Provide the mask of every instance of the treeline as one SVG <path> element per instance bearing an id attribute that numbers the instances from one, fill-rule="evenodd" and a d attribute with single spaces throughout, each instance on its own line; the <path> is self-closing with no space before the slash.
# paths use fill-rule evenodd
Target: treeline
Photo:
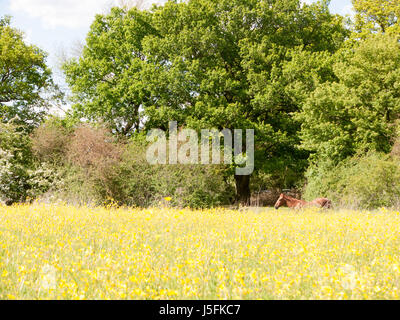
<path id="1" fill-rule="evenodd" d="M 247 205 L 252 191 L 295 188 L 303 190 L 305 198 L 330 197 L 338 205 L 372 208 L 398 205 L 400 190 L 400 164 L 397 157 L 400 102 L 400 54 L 398 21 L 400 1 L 353 0 L 355 15 L 353 20 L 329 13 L 328 0 L 306 5 L 297 0 L 191 0 L 179 3 L 171 1 L 144 11 L 133 8 L 112 8 L 108 14 L 97 15 L 88 34 L 81 56 L 64 62 L 63 68 L 71 93 L 72 107 L 62 119 L 48 115 L 52 106 L 64 98 L 52 81 L 51 74 L 45 64 L 46 56 L 40 49 L 24 44 L 20 32 L 10 27 L 9 18 L 1 19 L 0 30 L 0 95 L 2 127 L 0 134 L 0 194 L 3 200 L 22 201 L 38 198 L 71 202 L 146 206 L 157 205 L 169 196 L 173 205 L 199 207 L 215 206 L 239 202 Z M 236 176 L 233 166 L 170 165 L 150 166 L 145 159 L 146 133 L 153 128 L 168 130 L 169 121 L 178 121 L 178 126 L 199 129 L 255 129 L 255 171 L 251 177 Z"/>

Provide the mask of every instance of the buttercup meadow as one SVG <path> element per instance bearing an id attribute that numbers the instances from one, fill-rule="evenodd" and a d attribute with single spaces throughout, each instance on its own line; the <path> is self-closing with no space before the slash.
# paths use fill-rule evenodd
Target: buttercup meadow
<path id="1" fill-rule="evenodd" d="M 164 208 L 154 209 L 98 208 L 46 205 L 16 205 L 12 207 L 0 207 L 0 299 L 398 299 L 400 280 L 400 212 L 381 209 L 373 212 L 361 211 L 330 211 L 312 208 L 301 211 L 273 210 L 242 211 L 223 209 L 197 210 Z"/>

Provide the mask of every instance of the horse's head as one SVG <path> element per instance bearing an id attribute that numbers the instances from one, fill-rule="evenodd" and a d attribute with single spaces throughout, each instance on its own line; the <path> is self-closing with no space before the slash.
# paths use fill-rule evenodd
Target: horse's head
<path id="1" fill-rule="evenodd" d="M 279 198 L 276 202 L 274 206 L 275 208 L 276 209 L 277 209 L 283 205 L 287 203 L 286 202 L 285 195 L 282 193 L 281 193 Z"/>

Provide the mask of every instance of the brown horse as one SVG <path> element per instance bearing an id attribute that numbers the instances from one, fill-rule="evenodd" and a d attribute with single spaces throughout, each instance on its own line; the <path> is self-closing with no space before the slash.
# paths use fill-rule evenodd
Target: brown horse
<path id="1" fill-rule="evenodd" d="M 286 206 L 290 208 L 300 209 L 301 208 L 308 206 L 315 206 L 328 209 L 332 207 L 332 203 L 329 199 L 325 198 L 319 198 L 314 200 L 310 202 L 307 202 L 303 200 L 299 200 L 291 197 L 282 193 L 279 198 L 275 204 L 275 209 L 277 209 L 282 206 Z"/>

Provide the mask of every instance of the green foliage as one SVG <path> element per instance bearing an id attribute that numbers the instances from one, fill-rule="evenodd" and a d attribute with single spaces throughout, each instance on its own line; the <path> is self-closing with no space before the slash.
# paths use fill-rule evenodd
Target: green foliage
<path id="1" fill-rule="evenodd" d="M 27 195 L 30 200 L 38 199 L 37 198 L 48 192 L 61 189 L 63 181 L 62 172 L 62 167 L 50 163 L 44 162 L 39 165 L 33 169 L 27 171 L 29 178 L 28 182 L 29 184 L 29 188 L 27 192 Z"/>
<path id="2" fill-rule="evenodd" d="M 88 175 L 88 172 L 79 167 L 67 163 L 62 166 L 52 166 L 48 164 L 46 165 L 52 169 L 52 175 L 43 175 L 40 168 L 38 173 L 35 173 L 36 180 L 40 182 L 43 187 L 38 193 L 37 189 L 32 189 L 32 194 L 35 190 L 35 197 L 40 201 L 51 203 L 61 202 L 79 206 L 80 205 L 100 205 L 105 203 L 105 199 L 102 199 L 95 189 L 92 177 Z"/>
<path id="3" fill-rule="evenodd" d="M 8 16 L 0 20 L 0 118 L 5 124 L 0 124 L 0 198 L 23 201 L 29 197 L 63 199 L 69 202 L 102 204 L 113 201 L 121 205 L 143 206 L 166 205 L 164 197 L 172 197 L 168 205 L 198 207 L 216 206 L 231 203 L 236 182 L 236 199 L 245 200 L 249 193 L 250 180 L 233 178 L 235 166 L 165 165 L 149 165 L 145 157 L 146 148 L 145 133 L 152 128 L 168 129 L 168 121 L 175 120 L 185 128 L 254 129 L 256 172 L 250 186 L 255 190 L 299 187 L 304 181 L 304 173 L 308 165 L 305 194 L 308 199 L 323 196 L 331 197 L 338 205 L 369 207 L 398 205 L 399 161 L 383 155 L 392 151 L 393 157 L 400 152 L 392 146 L 398 134 L 400 107 L 400 54 L 398 17 L 400 1 L 352 0 L 356 11 L 355 32 L 348 42 L 349 32 L 343 25 L 343 17 L 329 13 L 327 0 L 308 5 L 296 0 L 190 0 L 185 2 L 169 1 L 164 5 L 143 11 L 133 8 L 112 8 L 108 14 L 97 15 L 88 34 L 82 56 L 67 62 L 63 67 L 73 95 L 74 106 L 66 119 L 50 118 L 42 123 L 50 98 L 61 98 L 51 79 L 51 72 L 46 66 L 46 55 L 39 48 L 24 44 L 22 33 L 11 27 Z M 81 125 L 81 117 L 96 125 Z"/>
<path id="4" fill-rule="evenodd" d="M 81 58 L 72 60 L 64 65 L 67 80 L 72 89 L 76 103 L 74 107 L 74 116 L 106 121 L 114 131 L 129 136 L 135 131 L 155 128 L 168 129 L 169 120 L 176 120 L 181 125 L 199 130 L 203 128 L 256 129 L 256 169 L 274 173 L 288 169 L 301 173 L 305 169 L 308 153 L 298 149 L 300 123 L 291 115 L 302 107 L 299 100 L 300 90 L 296 88 L 297 96 L 292 96 L 294 89 L 286 78 L 293 68 L 302 68 L 293 61 L 293 50 L 322 54 L 314 59 L 319 62 L 325 58 L 324 52 L 333 53 L 341 46 L 348 33 L 344 28 L 342 16 L 330 15 L 326 1 L 308 5 L 296 0 L 220 0 L 192 0 L 185 2 L 168 1 L 164 6 L 156 7 L 149 11 L 143 11 L 113 8 L 109 14 L 97 16 L 87 37 L 87 42 Z M 331 76 L 321 69 L 320 76 L 324 81 Z M 301 82 L 301 70 L 297 70 L 297 81 Z"/>
<path id="5" fill-rule="evenodd" d="M 151 165 L 147 162 L 146 155 L 147 145 L 144 134 L 138 134 L 129 143 L 115 140 L 106 129 L 99 127 L 92 127 L 88 125 L 82 125 L 69 132 L 57 125 L 57 121 L 50 121 L 36 130 L 32 136 L 35 153 L 42 161 L 40 165 L 29 171 L 30 197 L 52 202 L 59 201 L 80 205 L 84 204 L 101 205 L 111 203 L 123 205 L 146 207 L 151 206 L 166 205 L 165 197 L 173 198 L 167 205 L 184 207 L 202 208 L 230 204 L 234 196 L 234 190 L 232 184 L 226 176 L 227 168 L 221 166 L 181 165 Z"/>
<path id="6" fill-rule="evenodd" d="M 29 169 L 33 168 L 33 159 L 30 148 L 30 142 L 28 137 L 19 130 L 19 127 L 11 123 L 5 124 L 0 122 L 0 199 L 16 201 L 23 201 L 27 198 L 30 187 L 29 184 Z"/>
<path id="7" fill-rule="evenodd" d="M 386 153 L 390 152 L 393 140 L 396 135 L 396 124 L 400 108 L 400 94 L 398 90 L 400 83 L 400 49 L 396 38 L 385 35 L 375 35 L 362 42 L 353 50 L 344 50 L 337 55 L 337 61 L 332 68 L 338 80 L 320 84 L 305 102 L 303 109 L 298 118 L 302 123 L 301 137 L 305 148 L 315 153 L 314 158 L 323 161 L 331 160 L 336 164 L 340 161 L 357 153 L 364 153 L 370 150 Z"/>
<path id="8" fill-rule="evenodd" d="M 357 156 L 348 159 L 335 166 L 331 163 L 320 163 L 312 165 L 308 170 L 307 174 L 308 182 L 304 195 L 306 199 L 311 200 L 323 196 L 330 198 L 336 206 L 370 209 L 381 207 L 392 207 L 400 205 L 400 163 L 397 158 L 395 160 L 386 155 L 378 153 L 370 153 L 365 156 Z"/>
<path id="9" fill-rule="evenodd" d="M 144 38 L 144 47 L 149 53 L 149 61 L 154 65 L 150 80 L 153 95 L 157 97 L 152 105 L 146 107 L 145 112 L 148 117 L 147 128 L 157 127 L 166 128 L 169 119 L 175 119 L 190 127 L 198 129 L 211 127 L 222 128 L 254 128 L 256 133 L 256 168 L 265 171 L 283 171 L 286 166 L 294 167 L 296 171 L 302 172 L 307 154 L 297 149 L 299 124 L 290 114 L 299 110 L 300 105 L 286 90 L 288 68 L 284 74 L 282 68 L 291 60 L 290 51 L 300 47 L 308 52 L 323 51 L 335 51 L 341 44 L 346 34 L 342 26 L 341 17 L 330 15 L 325 3 L 301 6 L 298 1 L 190 1 L 182 4 L 168 3 L 154 12 L 154 23 L 160 34 Z"/>
<path id="10" fill-rule="evenodd" d="M 376 33 L 400 34 L 400 27 L 398 21 L 400 14 L 400 0 L 352 0 L 353 6 L 356 13 L 355 18 L 355 26 L 358 36 L 364 37 L 369 34 Z"/>
<path id="11" fill-rule="evenodd" d="M 13 119 L 22 125 L 21 129 L 30 130 L 42 120 L 49 106 L 47 101 L 42 96 L 46 93 L 46 95 L 60 98 L 60 94 L 52 82 L 50 70 L 46 67 L 46 54 L 41 50 L 35 46 L 25 44 L 23 40 L 23 34 L 10 26 L 10 18 L 7 17 L 0 20 L 0 118 L 3 123 Z"/>
<path id="12" fill-rule="evenodd" d="M 119 188 L 113 192 L 109 192 L 108 196 L 118 201 L 126 204 L 140 206 L 159 205 L 160 202 L 164 202 L 164 197 L 172 197 L 171 204 L 175 206 L 184 207 L 202 208 L 230 204 L 234 196 L 234 190 L 231 183 L 227 180 L 225 171 L 226 169 L 222 166 L 211 165 L 207 166 L 199 165 L 150 165 L 146 159 L 146 146 L 133 140 L 126 150 L 121 163 L 114 169 L 110 177 Z"/>
<path id="13" fill-rule="evenodd" d="M 87 36 L 86 43 L 82 56 L 78 59 L 73 59 L 65 64 L 63 68 L 65 72 L 66 79 L 72 90 L 75 102 L 73 115 L 80 119 L 82 115 L 92 120 L 101 120 L 109 124 L 112 129 L 123 135 L 130 135 L 134 131 L 139 129 L 141 117 L 139 108 L 151 98 L 147 81 L 148 73 L 146 63 L 146 54 L 143 50 L 142 45 L 143 38 L 155 32 L 151 24 L 151 16 L 149 12 L 134 8 L 128 11 L 120 8 L 113 8 L 108 15 L 97 15 Z"/>
<path id="14" fill-rule="evenodd" d="M 166 205 L 165 197 L 172 197 L 168 205 L 183 207 L 202 208 L 230 204 L 234 195 L 234 190 L 231 184 L 226 181 L 223 168 L 219 166 L 179 165 L 151 165 L 147 162 L 145 144 L 139 141 L 133 140 L 126 147 L 123 155 L 120 161 L 101 167 L 97 166 L 89 170 L 80 169 L 85 178 L 84 188 L 91 191 L 91 201 L 98 204 L 116 203 L 122 205 L 145 207 L 152 206 Z"/>

